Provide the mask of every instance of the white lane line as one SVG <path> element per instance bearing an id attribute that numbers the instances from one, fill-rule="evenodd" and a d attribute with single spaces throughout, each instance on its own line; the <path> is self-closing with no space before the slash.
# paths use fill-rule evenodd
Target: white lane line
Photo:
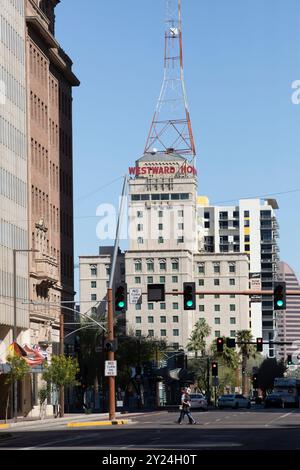
<path id="1" fill-rule="evenodd" d="M 266 426 L 264 427 L 267 427 L 271 425 L 273 423 L 290 415 L 296 411 L 297 410 L 292 410 L 294 411 L 289 412 L 279 416 L 280 417 L 275 418 L 268 423 L 264 425 Z"/>
<path id="2" fill-rule="evenodd" d="M 92 433 L 94 434 L 89 434 L 84 437 L 84 435 L 81 435 L 79 436 L 66 439 L 61 439 L 56 441 L 52 441 L 42 444 L 30 447 L 20 448 L 20 450 L 31 450 L 38 449 L 42 447 L 48 447 L 49 445 L 53 446 L 51 445 L 64 442 L 79 440 L 83 440 L 85 438 L 89 438 L 88 439 L 92 437 L 99 436 L 99 434 L 97 433 Z"/>
<path id="3" fill-rule="evenodd" d="M 221 421 L 221 418 L 219 418 L 214 421 L 218 422 Z"/>

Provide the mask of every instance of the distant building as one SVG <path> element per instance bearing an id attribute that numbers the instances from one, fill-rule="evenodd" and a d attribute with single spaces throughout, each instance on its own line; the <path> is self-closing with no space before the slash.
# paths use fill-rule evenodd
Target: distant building
<path id="1" fill-rule="evenodd" d="M 282 345 L 284 346 L 277 345 L 276 349 L 278 358 L 286 360 L 288 354 L 292 354 L 293 363 L 300 363 L 300 296 L 287 296 L 287 306 L 286 311 L 277 311 L 277 336 L 276 338 L 278 341 L 291 342 L 291 345 Z M 286 282 L 286 289 L 290 291 L 296 290 L 300 291 L 300 285 L 297 276 L 291 267 L 286 262 L 279 262 L 279 270 L 278 274 L 280 279 Z"/>

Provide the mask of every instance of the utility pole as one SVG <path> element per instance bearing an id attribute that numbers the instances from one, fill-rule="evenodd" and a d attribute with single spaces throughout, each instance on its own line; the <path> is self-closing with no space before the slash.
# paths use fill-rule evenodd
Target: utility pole
<path id="1" fill-rule="evenodd" d="M 64 315 L 62 311 L 61 310 L 60 317 L 60 355 L 63 356 L 64 356 Z M 61 386 L 60 389 L 60 394 L 59 398 L 60 406 L 60 417 L 63 417 L 64 415 L 64 386 Z"/>

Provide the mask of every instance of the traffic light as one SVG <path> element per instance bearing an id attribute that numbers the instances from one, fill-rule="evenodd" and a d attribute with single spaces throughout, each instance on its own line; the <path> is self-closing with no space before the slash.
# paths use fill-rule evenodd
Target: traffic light
<path id="1" fill-rule="evenodd" d="M 213 377 L 217 377 L 218 375 L 218 363 L 216 362 L 212 362 L 211 366 L 212 370 L 212 375 Z"/>
<path id="2" fill-rule="evenodd" d="M 115 352 L 117 349 L 117 344 L 116 340 L 110 340 L 106 339 L 104 343 L 104 350 L 107 352 Z"/>
<path id="3" fill-rule="evenodd" d="M 196 308 L 196 299 L 195 286 L 195 282 L 185 282 L 183 283 L 184 299 L 184 310 L 195 310 Z"/>
<path id="4" fill-rule="evenodd" d="M 235 348 L 236 346 L 236 342 L 235 338 L 226 338 L 226 344 L 227 348 Z"/>
<path id="5" fill-rule="evenodd" d="M 263 338 L 257 338 L 256 341 L 256 348 L 257 352 L 262 352 L 263 350 Z"/>
<path id="6" fill-rule="evenodd" d="M 165 284 L 148 284 L 147 287 L 147 298 L 148 302 L 156 301 L 164 302 L 165 300 Z"/>
<path id="7" fill-rule="evenodd" d="M 127 284 L 125 283 L 121 283 L 116 286 L 115 293 L 115 311 L 123 311 L 127 310 Z"/>
<path id="8" fill-rule="evenodd" d="M 292 355 L 290 354 L 288 354 L 287 359 L 287 363 L 288 365 L 292 365 L 293 364 L 292 359 Z"/>
<path id="9" fill-rule="evenodd" d="M 254 373 L 252 377 L 253 387 L 255 389 L 259 388 L 258 387 L 258 374 L 256 373 Z"/>
<path id="10" fill-rule="evenodd" d="M 284 282 L 274 282 L 273 301 L 274 299 L 274 310 L 285 310 L 286 308 L 286 283 Z"/>
<path id="11" fill-rule="evenodd" d="M 222 337 L 218 337 L 216 341 L 217 347 L 217 352 L 221 353 L 223 352 L 224 340 Z"/>

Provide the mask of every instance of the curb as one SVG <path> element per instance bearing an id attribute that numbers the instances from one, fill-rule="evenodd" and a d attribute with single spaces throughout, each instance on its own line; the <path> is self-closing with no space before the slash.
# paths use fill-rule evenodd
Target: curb
<path id="1" fill-rule="evenodd" d="M 8 424 L 0 424 L 0 430 L 3 429 L 7 429 L 11 426 Z"/>
<path id="2" fill-rule="evenodd" d="M 129 420 L 113 420 L 109 421 L 100 421 L 80 422 L 72 422 L 67 424 L 67 427 L 90 427 L 101 426 L 120 425 L 129 424 L 133 421 Z"/>

